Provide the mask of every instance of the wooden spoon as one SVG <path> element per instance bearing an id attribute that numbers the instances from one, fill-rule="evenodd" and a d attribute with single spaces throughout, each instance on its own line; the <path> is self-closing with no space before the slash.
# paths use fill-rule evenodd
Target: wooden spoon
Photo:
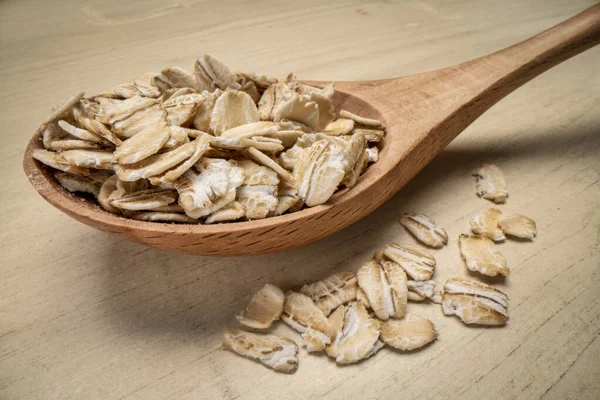
<path id="1" fill-rule="evenodd" d="M 462 131 L 494 104 L 514 90 L 546 70 L 600 42 L 600 5 L 596 5 L 564 22 L 521 43 L 492 54 L 459 65 L 417 75 L 391 79 L 357 82 L 340 82 L 336 84 L 335 104 L 337 109 L 345 109 L 360 115 L 383 120 L 389 130 L 378 162 L 370 167 L 353 189 L 339 192 L 326 204 L 286 215 L 254 221 L 211 225 L 184 225 L 135 221 L 106 212 L 93 202 L 67 192 L 55 181 L 50 170 L 32 158 L 32 151 L 42 147 L 40 129 L 32 138 L 26 150 L 23 165 L 31 184 L 48 202 L 72 217 L 95 228 L 132 241 L 167 250 L 196 254 L 225 256 L 267 253 L 303 245 L 331 234 L 349 225 L 373 211 L 398 191 Z"/>

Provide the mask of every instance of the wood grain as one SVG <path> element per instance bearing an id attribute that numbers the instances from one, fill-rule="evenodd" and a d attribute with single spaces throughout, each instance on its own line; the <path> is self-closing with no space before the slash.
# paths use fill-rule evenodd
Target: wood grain
<path id="1" fill-rule="evenodd" d="M 418 73 L 464 62 L 516 43 L 593 5 L 594 1 L 451 1 L 377 2 L 343 1 L 330 4 L 315 1 L 297 2 L 228 3 L 183 1 L 168 3 L 158 1 L 101 3 L 9 1 L 0 3 L 0 114 L 5 128 L 0 140 L 6 185 L 0 195 L 2 255 L 0 290 L 0 398 L 138 398 L 291 398 L 396 398 L 399 393 L 410 398 L 506 398 L 593 399 L 599 397 L 600 266 L 600 119 L 600 53 L 596 48 L 561 64 L 504 99 L 474 123 L 414 179 L 374 213 L 330 237 L 302 248 L 269 255 L 237 258 L 211 258 L 168 253 L 115 239 L 70 219 L 48 205 L 31 188 L 19 165 L 29 137 L 55 101 L 80 91 L 99 92 L 139 73 L 172 64 L 186 67 L 201 52 L 214 52 L 231 65 L 282 77 L 292 70 L 306 80 L 367 80 Z M 467 273 L 458 253 L 456 236 L 467 231 L 471 215 L 492 205 L 476 197 L 471 172 L 485 162 L 495 162 L 505 171 L 511 196 L 501 210 L 522 212 L 538 221 L 539 236 L 532 244 L 510 241 L 499 247 L 513 269 L 509 278 L 496 284 L 510 295 L 510 323 L 502 329 L 467 328 L 456 319 L 443 316 L 438 306 L 411 303 L 408 310 L 433 320 L 441 338 L 422 352 L 403 354 L 386 349 L 362 364 L 340 368 L 325 358 L 302 353 L 298 373 L 284 377 L 219 349 L 220 330 L 236 326 L 234 315 L 266 281 L 288 288 L 342 270 L 355 270 L 387 241 L 414 242 L 396 221 L 402 213 L 412 211 L 428 213 L 451 237 L 449 245 L 435 254 L 439 266 L 434 277 L 437 282 Z M 274 330 L 298 339 L 284 325 Z"/>

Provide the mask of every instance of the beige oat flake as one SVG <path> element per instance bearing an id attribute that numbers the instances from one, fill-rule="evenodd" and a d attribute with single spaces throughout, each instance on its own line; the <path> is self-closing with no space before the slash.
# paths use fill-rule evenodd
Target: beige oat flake
<path id="1" fill-rule="evenodd" d="M 435 269 L 436 261 L 432 255 L 426 251 L 415 246 L 405 245 L 402 246 L 395 243 L 389 243 L 383 251 L 384 256 L 402 267 L 408 276 L 417 281 L 425 281 L 431 279 Z"/>
<path id="2" fill-rule="evenodd" d="M 236 316 L 237 320 L 242 324 L 249 327 L 259 329 L 265 329 L 270 327 L 274 321 L 279 319 L 283 311 L 285 299 L 285 295 L 281 289 L 271 284 L 266 284 L 254 295 L 244 310 Z"/>
<path id="3" fill-rule="evenodd" d="M 370 306 L 380 320 L 386 320 L 390 318 L 402 318 L 405 312 L 407 301 L 407 279 L 406 274 L 402 268 L 396 263 L 376 257 L 362 266 L 357 273 L 359 287 L 363 290 L 368 300 Z"/>
<path id="4" fill-rule="evenodd" d="M 261 166 L 249 160 L 241 160 L 238 165 L 244 170 L 245 178 L 244 183 L 238 188 L 236 200 L 246 209 L 245 215 L 247 219 L 253 220 L 266 218 L 269 213 L 273 212 L 277 208 L 278 202 L 278 192 L 279 178 L 276 172 L 267 167 Z"/>
<path id="5" fill-rule="evenodd" d="M 67 113 L 83 98 L 85 94 L 83 91 L 73 96 L 68 99 L 53 111 L 51 115 L 46 118 L 40 125 L 46 125 L 55 122 Z"/>
<path id="6" fill-rule="evenodd" d="M 418 349 L 430 343 L 436 339 L 438 335 L 431 321 L 411 313 L 407 313 L 404 318 L 400 320 L 393 319 L 382 321 L 380 331 L 381 340 L 386 344 L 397 349 L 407 351 Z"/>
<path id="7" fill-rule="evenodd" d="M 523 239 L 532 240 L 537 234 L 536 224 L 535 221 L 521 214 L 515 213 L 508 214 L 504 214 L 500 219 L 499 226 L 505 234 Z"/>
<path id="8" fill-rule="evenodd" d="M 239 330 L 225 330 L 223 337 L 223 347 L 243 356 L 257 360 L 267 367 L 279 372 L 293 374 L 298 369 L 298 357 L 297 359 L 298 346 L 292 340 L 276 335 L 269 335 L 252 333 Z"/>
<path id="9" fill-rule="evenodd" d="M 495 164 L 485 164 L 472 174 L 477 178 L 476 193 L 479 196 L 494 202 L 495 203 L 504 203 L 509 194 L 507 188 L 504 176 L 501 170 Z"/>
<path id="10" fill-rule="evenodd" d="M 98 201 L 103 208 L 107 211 L 116 214 L 122 213 L 119 208 L 112 206 L 110 197 L 117 189 L 117 177 L 118 176 L 114 175 L 105 180 L 101 187 L 97 196 Z"/>
<path id="11" fill-rule="evenodd" d="M 506 259 L 499 251 L 493 241 L 483 236 L 471 235 L 461 235 L 459 238 L 459 246 L 461 254 L 467 266 L 470 271 L 478 272 L 488 276 L 508 276 L 510 272 Z"/>
<path id="12" fill-rule="evenodd" d="M 338 272 L 320 281 L 305 285 L 300 289 L 300 293 L 304 294 L 310 297 L 324 314 L 328 315 L 341 304 L 347 303 L 356 299 L 356 294 L 358 287 L 356 274 L 349 272 Z"/>
<path id="13" fill-rule="evenodd" d="M 301 333 L 305 346 L 309 352 L 320 351 L 324 350 L 327 345 L 330 344 L 335 334 L 334 328 L 323 312 L 316 306 L 310 297 L 297 292 L 288 291 L 286 294 L 286 299 L 283 313 L 281 319 L 287 324 L 295 330 Z"/>
<path id="14" fill-rule="evenodd" d="M 217 136 L 230 129 L 250 123 L 259 121 L 258 111 L 256 105 L 250 96 L 244 92 L 236 92 L 228 90 L 223 93 L 216 101 L 211 116 L 210 127 L 212 131 Z"/>
<path id="15" fill-rule="evenodd" d="M 325 203 L 333 194 L 344 178 L 346 167 L 345 154 L 332 143 L 326 140 L 320 140 L 307 149 L 294 167 L 294 178 L 297 183 L 298 194 L 305 204 L 310 207 Z"/>
<path id="16" fill-rule="evenodd" d="M 340 136 L 349 134 L 353 131 L 354 127 L 354 121 L 351 119 L 344 118 L 340 118 L 332 122 L 327 125 L 324 131 L 326 134 L 334 136 Z"/>
<path id="17" fill-rule="evenodd" d="M 137 211 L 146 210 L 157 207 L 169 205 L 177 200 L 177 193 L 171 190 L 157 189 L 146 189 L 124 195 L 124 196 L 111 201 L 111 205 L 119 209 Z"/>
<path id="18" fill-rule="evenodd" d="M 188 216 L 192 218 L 198 218 L 207 216 L 224 207 L 235 200 L 237 188 L 243 183 L 245 177 L 243 169 L 239 167 L 235 161 L 218 159 L 202 158 L 196 164 L 194 169 L 190 169 L 174 182 L 176 188 L 179 194 L 179 203 L 183 208 Z"/>
<path id="19" fill-rule="evenodd" d="M 341 117 L 353 120 L 356 124 L 381 129 L 385 128 L 383 124 L 379 121 L 374 119 L 367 118 L 359 116 L 346 110 L 341 110 L 340 115 Z"/>
<path id="20" fill-rule="evenodd" d="M 165 222 L 190 223 L 194 224 L 200 221 L 193 219 L 182 213 L 168 212 L 150 211 L 133 214 L 132 218 L 136 220 L 154 222 Z"/>
<path id="21" fill-rule="evenodd" d="M 101 187 L 107 177 L 105 175 L 103 180 L 97 175 L 84 176 L 76 175 L 67 172 L 59 171 L 54 174 L 54 176 L 64 189 L 66 189 L 71 192 L 89 193 L 98 196 Z"/>
<path id="22" fill-rule="evenodd" d="M 435 282 L 432 280 L 421 281 L 409 280 L 407 281 L 408 295 L 408 301 L 415 301 L 419 302 L 428 299 L 435 303 L 440 303 L 441 301 L 440 293 L 435 290 Z"/>
<path id="23" fill-rule="evenodd" d="M 400 220 L 401 224 L 422 243 L 433 248 L 442 248 L 448 241 L 448 236 L 445 230 L 436 226 L 435 222 L 425 215 L 423 214 L 405 214 Z"/>
<path id="24" fill-rule="evenodd" d="M 483 212 L 477 214 L 471 219 L 470 223 L 472 231 L 477 235 L 484 236 L 496 242 L 505 240 L 504 231 L 500 228 L 499 223 L 502 217 L 502 212 L 496 208 L 491 208 Z"/>
<path id="25" fill-rule="evenodd" d="M 384 345 L 379 341 L 380 331 L 380 321 L 370 317 L 364 305 L 359 302 L 352 302 L 346 306 L 340 306 L 332 315 L 330 321 L 336 330 L 336 335 L 333 341 L 326 349 L 326 353 L 331 357 L 336 359 L 336 363 L 341 364 L 348 364 L 355 363 L 369 357 L 377 352 Z M 343 325 L 339 322 L 343 320 Z"/>
<path id="26" fill-rule="evenodd" d="M 170 131 L 166 125 L 162 124 L 157 124 L 149 126 L 139 133 L 123 142 L 114 153 L 114 159 L 121 164 L 132 164 L 140 161 L 158 152 L 170 137 Z"/>
<path id="27" fill-rule="evenodd" d="M 196 83 L 200 90 L 214 91 L 216 89 L 224 90 L 229 89 L 237 90 L 241 88 L 236 76 L 223 62 L 214 56 L 209 54 L 206 54 L 197 60 L 194 67 Z"/>
<path id="28" fill-rule="evenodd" d="M 442 308 L 445 315 L 456 315 L 466 324 L 495 325 L 504 325 L 508 319 L 507 306 L 508 308 L 508 297 L 501 291 L 483 283 L 469 279 L 456 277 L 448 280 L 444 285 L 442 295 Z"/>
<path id="29" fill-rule="evenodd" d="M 53 152 L 45 150 L 37 149 L 32 153 L 32 157 L 42 163 L 48 166 L 61 171 L 67 172 L 78 175 L 90 175 L 89 169 L 75 166 L 69 163 L 58 153 Z"/>
<path id="30" fill-rule="evenodd" d="M 210 214 L 206 217 L 205 223 L 208 224 L 238 220 L 246 215 L 246 210 L 238 201 L 234 201 L 214 212 Z"/>

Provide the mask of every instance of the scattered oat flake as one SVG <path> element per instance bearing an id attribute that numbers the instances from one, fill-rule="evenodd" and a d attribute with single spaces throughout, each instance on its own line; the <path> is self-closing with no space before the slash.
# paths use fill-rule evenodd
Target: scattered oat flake
<path id="1" fill-rule="evenodd" d="M 380 321 L 370 317 L 366 309 L 362 303 L 358 302 L 352 302 L 346 307 L 340 305 L 340 312 L 336 311 L 332 317 L 334 323 L 338 329 L 332 343 L 327 347 L 326 351 L 329 356 L 335 358 L 338 364 L 348 364 L 355 363 L 369 357 L 382 347 L 378 342 L 380 334 Z M 343 325 L 339 328 L 341 316 L 343 310 Z"/>
<path id="2" fill-rule="evenodd" d="M 407 279 L 406 274 L 402 268 L 397 264 L 387 260 L 374 258 L 362 266 L 357 273 L 359 287 L 363 290 L 369 302 L 370 306 L 380 320 L 386 320 L 390 318 L 401 318 L 404 316 L 407 300 Z"/>
<path id="3" fill-rule="evenodd" d="M 305 346 L 309 352 L 322 351 L 331 341 L 335 335 L 333 327 L 325 315 L 314 303 L 310 297 L 297 292 L 288 291 L 286 294 L 286 299 L 283 313 L 281 319 L 287 324 L 295 330 L 301 333 Z"/>
<path id="4" fill-rule="evenodd" d="M 502 212 L 496 208 L 491 208 L 483 212 L 477 214 L 471 219 L 470 223 L 472 231 L 477 235 L 486 237 L 496 242 L 505 240 L 504 231 L 499 227 L 499 222 L 502 217 Z"/>
<path id="5" fill-rule="evenodd" d="M 494 277 L 499 275 L 502 276 L 508 276 L 510 272 L 506 259 L 499 251 L 493 241 L 483 236 L 471 235 L 461 235 L 459 238 L 459 246 L 461 254 L 467 266 L 470 271 L 479 272 L 485 275 Z"/>
<path id="6" fill-rule="evenodd" d="M 441 301 L 439 293 L 435 289 L 435 282 L 432 280 L 421 281 L 409 280 L 407 281 L 408 295 L 408 300 L 415 301 L 422 301 L 426 299 L 430 299 L 433 303 L 438 303 Z"/>
<path id="7" fill-rule="evenodd" d="M 265 329 L 270 327 L 274 321 L 278 320 L 282 314 L 285 300 L 285 296 L 282 290 L 271 284 L 266 284 L 254 295 L 246 307 L 236 318 L 242 324 L 249 327 L 259 329 Z"/>
<path id="8" fill-rule="evenodd" d="M 508 298 L 503 292 L 488 285 L 469 279 L 456 277 L 449 279 L 444 285 L 442 296 L 442 308 L 445 315 L 456 315 L 466 324 L 495 325 L 504 325 L 508 319 L 507 307 L 508 305 Z"/>
<path id="9" fill-rule="evenodd" d="M 407 245 L 402 246 L 395 243 L 389 243 L 383 251 L 385 257 L 401 266 L 407 274 L 409 276 L 413 279 L 419 281 L 423 281 L 431 279 L 435 269 L 436 261 L 432 255 L 426 251 L 415 246 Z"/>
<path id="10" fill-rule="evenodd" d="M 537 233 L 536 225 L 535 221 L 521 214 L 513 213 L 505 214 L 500 218 L 499 226 L 505 234 L 523 239 L 533 240 Z"/>
<path id="11" fill-rule="evenodd" d="M 494 202 L 495 203 L 504 203 L 509 194 L 507 188 L 504 176 L 501 170 L 495 164 L 485 164 L 472 174 L 477 177 L 476 194 L 479 196 Z"/>
<path id="12" fill-rule="evenodd" d="M 297 357 L 298 347 L 294 341 L 277 335 L 269 335 L 252 333 L 239 330 L 225 330 L 223 337 L 223 347 L 243 356 L 257 360 L 267 367 L 279 372 L 293 374 L 298 369 L 298 359 Z"/>
<path id="13" fill-rule="evenodd" d="M 400 220 L 401 224 L 422 243 L 433 248 L 442 248 L 448 241 L 448 237 L 446 231 L 436 226 L 434 222 L 430 218 L 423 214 L 405 214 Z"/>
<path id="14" fill-rule="evenodd" d="M 407 351 L 414 350 L 422 347 L 435 340 L 438 335 L 432 322 L 415 314 L 407 313 L 404 318 L 400 320 L 392 319 L 382 322 L 380 330 L 381 340 L 386 344 L 397 349 Z"/>
<path id="15" fill-rule="evenodd" d="M 356 299 L 356 294 L 358 287 L 356 274 L 349 272 L 338 272 L 321 281 L 305 285 L 300 290 L 300 292 L 310 297 L 324 314 L 328 315 L 341 304 L 347 303 Z"/>

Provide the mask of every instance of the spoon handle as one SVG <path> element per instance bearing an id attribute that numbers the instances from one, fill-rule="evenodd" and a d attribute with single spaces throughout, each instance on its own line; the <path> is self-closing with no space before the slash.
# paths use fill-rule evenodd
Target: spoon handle
<path id="1" fill-rule="evenodd" d="M 491 54 L 454 67 L 469 73 L 484 73 L 488 76 L 481 82 L 486 89 L 487 100 L 490 106 L 517 88 L 554 66 L 600 43 L 600 3 L 551 28 L 517 44 Z"/>
<path id="2" fill-rule="evenodd" d="M 341 88 L 359 96 L 382 112 L 382 117 L 391 127 L 388 134 L 401 136 L 404 141 L 392 141 L 389 151 L 394 163 L 398 164 L 409 156 L 404 165 L 411 165 L 410 171 L 398 171 L 395 188 L 400 186 L 429 162 L 461 132 L 492 106 L 508 94 L 540 74 L 563 61 L 580 53 L 600 43 L 600 3 L 563 22 L 535 36 L 505 49 L 461 64 L 422 74 L 376 81 L 348 82 Z"/>

